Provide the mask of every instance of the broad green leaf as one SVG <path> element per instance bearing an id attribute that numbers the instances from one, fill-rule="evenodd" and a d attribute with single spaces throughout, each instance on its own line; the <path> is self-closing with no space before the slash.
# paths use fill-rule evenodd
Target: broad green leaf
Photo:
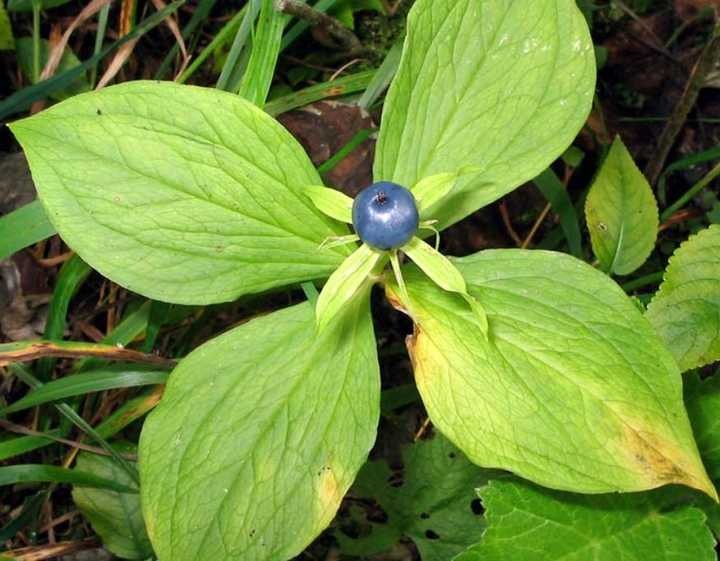
<path id="1" fill-rule="evenodd" d="M 353 199 L 338 190 L 329 188 L 322 186 L 309 186 L 305 188 L 305 193 L 320 211 L 334 219 L 345 223 L 352 224 L 352 215 Z"/>
<path id="2" fill-rule="evenodd" d="M 368 286 L 368 278 L 385 258 L 385 254 L 374 249 L 364 244 L 353 252 L 331 276 L 323 288 L 316 305 L 316 318 L 319 331 L 325 329 L 340 312 L 345 307 L 358 295 L 363 293 L 363 287 Z"/>
<path id="3" fill-rule="evenodd" d="M 0 0 L 0 51 L 5 50 L 15 50 L 15 43 L 11 24 L 6 10 L 5 9 L 3 0 Z"/>
<path id="4" fill-rule="evenodd" d="M 373 177 L 411 187 L 423 178 L 470 165 L 480 167 L 480 173 L 460 181 L 452 195 L 439 203 L 426 215 L 439 220 L 442 229 L 495 200 L 539 174 L 568 148 L 590 112 L 595 83 L 595 60 L 592 41 L 585 20 L 573 0 L 535 0 L 526 3 L 513 0 L 417 0 L 408 18 L 408 29 L 400 68 L 385 102 Z"/>
<path id="5" fill-rule="evenodd" d="M 624 275 L 632 273 L 644 263 L 654 248 L 659 225 L 658 208 L 652 189 L 618 135 L 615 140 L 589 192 L 586 201 L 585 212 L 594 252 L 604 270 L 611 274 Z"/>
<path id="6" fill-rule="evenodd" d="M 26 78 L 32 81 L 33 73 L 33 39 L 30 37 L 23 37 L 16 40 L 16 53 L 18 64 Z M 65 88 L 53 91 L 50 95 L 53 99 L 60 100 L 85 92 L 91 89 L 86 72 L 82 72 L 74 81 Z M 70 49 L 66 48 L 61 58 L 56 74 L 60 75 L 62 73 L 80 66 L 82 63 Z M 43 69 L 47 62 L 51 49 L 49 41 L 42 39 L 40 41 L 40 68 Z"/>
<path id="7" fill-rule="evenodd" d="M 73 501 L 101 539 L 105 547 L 114 554 L 123 559 L 146 559 L 152 555 L 152 549 L 145 528 L 145 524 L 142 515 L 139 495 L 117 492 L 101 489 L 94 489 L 75 485 L 72 492 Z M 132 483 L 127 475 L 110 458 L 83 452 L 77 458 L 77 470 L 92 474 L 128 485 Z M 135 453 L 135 446 L 128 444 L 114 444 L 120 453 Z"/>
<path id="8" fill-rule="evenodd" d="M 135 366 L 126 365 L 122 367 L 102 369 L 63 377 L 45 384 L 34 390 L 28 395 L 5 408 L 0 408 L 0 414 L 7 414 L 52 401 L 59 400 L 67 397 L 118 388 L 124 388 L 165 383 L 168 375 L 165 371 L 142 369 Z"/>
<path id="9" fill-rule="evenodd" d="M 709 364 L 720 359 L 720 225 L 712 225 L 682 244 L 671 258 L 665 273 L 664 280 L 648 308 L 646 316 L 655 328 L 683 371 Z"/>
<path id="10" fill-rule="evenodd" d="M 388 548 L 404 536 L 414 540 L 423 561 L 447 561 L 467 547 L 479 541 L 485 525 L 483 519 L 473 512 L 472 504 L 476 497 L 475 489 L 487 482 L 488 472 L 472 464 L 448 441 L 439 434 L 432 439 L 407 446 L 403 451 L 403 469 L 395 475 L 384 461 L 369 462 L 360 473 L 353 489 L 354 496 L 376 499 L 388 519 L 383 523 L 370 523 L 369 534 L 358 539 L 352 539 L 341 533 L 337 533 L 343 552 L 362 549 L 376 553 Z"/>
<path id="11" fill-rule="evenodd" d="M 50 223 L 41 202 L 36 200 L 0 218 L 0 260 L 7 258 L 16 252 L 56 233 L 54 228 Z"/>
<path id="12" fill-rule="evenodd" d="M 495 250 L 452 261 L 467 280 L 469 293 L 484 305 L 489 321 L 489 339 L 483 338 L 476 318 L 461 298 L 442 290 L 414 269 L 405 276 L 411 300 L 409 308 L 416 324 L 416 334 L 409 344 L 419 390 L 434 425 L 480 466 L 507 469 L 545 486 L 563 490 L 592 493 L 644 490 L 679 482 L 717 497 L 701 463 L 682 401 L 682 381 L 674 360 L 635 305 L 613 281 L 596 269 L 565 254 L 541 251 Z M 391 300 L 399 299 L 391 287 Z"/>
<path id="13" fill-rule="evenodd" d="M 669 490 L 656 491 L 651 493 L 591 496 L 576 495 L 542 489 L 530 483 L 511 479 L 493 480 L 479 492 L 485 508 L 488 527 L 480 543 L 455 558 L 455 561 L 599 561 L 716 561 L 715 540 L 705 524 L 705 517 L 701 510 L 687 505 L 673 505 Z"/>
<path id="14" fill-rule="evenodd" d="M 0 486 L 21 483 L 38 483 L 42 482 L 63 483 L 69 483 L 75 485 L 82 485 L 95 488 L 111 489 L 117 492 L 138 493 L 132 484 L 126 484 L 90 473 L 50 465 L 32 464 L 23 464 L 0 467 Z"/>
<path id="15" fill-rule="evenodd" d="M 31 118 L 10 125 L 26 152 L 38 191 L 51 221 L 68 244 L 96 270 L 127 288 L 157 300 L 179 303 L 202 304 L 232 300 L 244 294 L 260 292 L 298 282 L 327 277 L 342 261 L 347 249 L 317 249 L 326 237 L 348 233 L 344 226 L 322 216 L 302 192 L 305 185 L 322 183 L 305 152 L 286 130 L 259 109 L 235 95 L 215 90 L 157 82 L 133 82 L 74 97 Z"/>
<path id="16" fill-rule="evenodd" d="M 314 309 L 306 303 L 253 320 L 209 342 L 190 354 L 171 375 L 163 400 L 146 420 L 140 440 L 140 465 L 143 507 L 149 535 L 159 558 L 175 561 L 211 560 L 282 561 L 297 555 L 329 524 L 374 443 L 379 414 L 379 371 L 367 290 L 364 298 L 356 300 L 323 331 L 316 333 Z"/>

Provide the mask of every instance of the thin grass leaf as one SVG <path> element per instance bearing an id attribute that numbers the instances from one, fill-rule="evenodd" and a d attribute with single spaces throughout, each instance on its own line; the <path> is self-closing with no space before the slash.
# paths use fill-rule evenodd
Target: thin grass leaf
<path id="1" fill-rule="evenodd" d="M 9 414 L 42 404 L 74 396 L 113 389 L 135 387 L 165 383 L 169 375 L 168 371 L 132 369 L 130 365 L 125 367 L 87 372 L 60 378 L 44 385 L 32 391 L 27 395 L 4 409 L 0 409 L 0 413 Z"/>
<path id="2" fill-rule="evenodd" d="M 287 18 L 283 13 L 275 9 L 274 0 L 263 0 L 249 61 L 238 90 L 239 95 L 260 107 L 264 107 L 274 76 L 275 68 L 280 51 L 283 31 Z"/>
<path id="3" fill-rule="evenodd" d="M 36 101 L 46 98 L 52 92 L 64 89 L 74 82 L 81 75 L 117 49 L 129 42 L 143 35 L 164 21 L 166 17 L 174 13 L 180 6 L 184 4 L 186 0 L 176 0 L 165 9 L 150 16 L 137 25 L 133 30 L 78 66 L 70 69 L 63 73 L 23 89 L 9 96 L 0 103 L 0 119 L 4 119 L 9 116 L 27 109 Z"/>
<path id="4" fill-rule="evenodd" d="M 55 234 L 56 230 L 50 223 L 41 202 L 36 200 L 0 218 L 0 261 L 23 249 Z"/>
<path id="5" fill-rule="evenodd" d="M 0 486 L 21 483 L 64 483 L 95 488 L 102 488 L 125 493 L 137 493 L 139 489 L 120 484 L 114 481 L 83 472 L 54 466 L 35 464 L 22 464 L 12 466 L 0 467 Z"/>
<path id="6" fill-rule="evenodd" d="M 582 240 L 577 212 L 564 186 L 552 169 L 548 168 L 536 177 L 533 181 L 538 188 L 551 205 L 554 212 L 559 215 L 561 226 L 568 244 L 571 254 L 576 257 L 582 258 Z"/>
<path id="7" fill-rule="evenodd" d="M 374 104 L 387 89 L 392 81 L 398 69 L 402 53 L 403 45 L 401 40 L 391 47 L 381 65 L 376 72 L 368 86 L 360 98 L 357 103 L 360 107 L 367 110 L 371 108 Z"/>
<path id="8" fill-rule="evenodd" d="M 266 103 L 264 109 L 268 114 L 275 116 L 323 99 L 342 96 L 361 91 L 367 87 L 376 71 L 371 70 L 361 72 L 312 86 L 272 100 Z"/>

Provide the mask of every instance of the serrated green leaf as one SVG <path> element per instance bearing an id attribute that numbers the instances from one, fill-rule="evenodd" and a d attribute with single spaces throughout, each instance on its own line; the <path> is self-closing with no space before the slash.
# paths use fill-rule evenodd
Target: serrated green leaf
<path id="1" fill-rule="evenodd" d="M 433 439 L 419 442 L 403 449 L 403 471 L 396 477 L 384 461 L 369 462 L 361 471 L 353 488 L 354 496 L 374 498 L 388 517 L 383 524 L 373 523 L 369 535 L 354 540 L 338 532 L 341 549 L 349 554 L 349 549 L 379 552 L 396 542 L 403 535 L 413 540 L 417 546 L 423 561 L 446 561 L 480 539 L 485 525 L 483 519 L 473 512 L 472 504 L 476 497 L 475 489 L 486 483 L 489 472 L 474 465 L 446 439 L 437 434 Z"/>
<path id="2" fill-rule="evenodd" d="M 349 252 L 346 248 L 317 249 L 324 238 L 348 233 L 344 226 L 323 216 L 301 191 L 306 185 L 322 183 L 305 152 L 284 128 L 260 110 L 235 95 L 215 90 L 157 82 L 132 82 L 71 98 L 33 117 L 10 125 L 26 152 L 38 191 L 51 221 L 68 244 L 95 269 L 125 287 L 157 300 L 193 305 L 233 300 L 239 296 L 328 276 Z"/>
<path id="3" fill-rule="evenodd" d="M 314 309 L 306 302 L 253 320 L 201 346 L 181 362 L 170 378 L 163 400 L 145 422 L 140 441 L 141 492 L 148 532 L 159 558 L 175 561 L 217 560 L 282 561 L 297 555 L 328 525 L 374 443 L 379 414 L 380 389 L 376 347 L 367 293 L 356 300 L 323 331 L 316 333 Z"/>
<path id="4" fill-rule="evenodd" d="M 19 67 L 28 80 L 32 81 L 33 77 L 33 39 L 30 37 L 23 37 L 16 40 L 16 54 Z M 69 85 L 65 88 L 53 91 L 50 95 L 53 99 L 60 100 L 85 92 L 89 91 L 91 87 L 87 78 L 87 73 L 83 72 Z M 81 66 L 81 62 L 73 52 L 67 47 L 62 55 L 56 74 L 59 75 L 74 68 Z M 49 41 L 42 39 L 40 41 L 40 69 L 44 68 L 50 54 L 51 48 Z"/>
<path id="5" fill-rule="evenodd" d="M 674 360 L 635 305 L 610 278 L 590 266 L 565 254 L 541 251 L 489 250 L 454 262 L 467 281 L 469 293 L 482 303 L 490 321 L 489 340 L 481 336 L 474 316 L 462 299 L 439 288 L 416 271 L 408 271 L 406 278 L 416 333 L 409 344 L 419 390 L 434 425 L 479 465 L 507 469 L 550 488 L 591 493 L 644 490 L 676 482 L 716 495 L 701 463 L 682 401 L 682 381 Z M 390 299 L 400 299 L 391 287 Z"/>
<path id="6" fill-rule="evenodd" d="M 146 559 L 152 555 L 152 550 L 141 511 L 140 496 L 136 494 L 121 493 L 107 490 L 74 486 L 72 493 L 74 503 L 102 540 L 103 544 L 110 552 L 123 559 Z M 111 458 L 100 456 L 82 451 L 77 458 L 77 470 L 92 474 L 128 485 L 133 484 L 127 475 Z M 113 446 L 121 453 L 132 454 L 137 451 L 134 445 L 117 443 Z"/>
<path id="7" fill-rule="evenodd" d="M 322 186 L 307 186 L 304 191 L 313 203 L 320 211 L 334 219 L 345 223 L 352 224 L 352 215 L 353 199 L 338 190 L 329 188 Z"/>
<path id="8" fill-rule="evenodd" d="M 619 136 L 615 140 L 589 192 L 586 201 L 585 212 L 594 252 L 604 270 L 610 274 L 625 275 L 632 273 L 644 263 L 654 248 L 659 225 L 658 208 L 652 189 Z"/>
<path id="9" fill-rule="evenodd" d="M 692 425 L 699 450 L 704 461 L 711 479 L 715 481 L 720 480 L 720 375 L 715 375 L 702 380 L 696 375 L 688 375 L 685 380 L 685 398 L 689 417 Z"/>
<path id="10" fill-rule="evenodd" d="M 685 376 L 685 399 L 689 417 L 693 428 L 698 447 L 711 479 L 717 484 L 720 479 L 720 375 L 716 372 L 713 376 L 701 380 L 697 374 L 693 373 Z M 694 501 L 696 505 L 703 509 L 708 518 L 707 524 L 713 531 L 716 536 L 720 536 L 720 504 L 705 497 L 698 497 Z"/>
<path id="11" fill-rule="evenodd" d="M 671 258 L 665 273 L 664 280 L 648 308 L 646 316 L 655 328 L 683 371 L 709 364 L 720 359 L 720 225 L 713 225 L 689 239 L 679 247 Z"/>
<path id="12" fill-rule="evenodd" d="M 340 312 L 346 306 L 363 291 L 363 286 L 368 285 L 368 278 L 374 269 L 386 258 L 385 254 L 374 249 L 364 244 L 353 252 L 330 277 L 323 288 L 318 299 L 316 307 L 316 317 L 318 329 L 323 330 Z"/>
<path id="13" fill-rule="evenodd" d="M 5 9 L 3 0 L 0 0 L 0 51 L 5 50 L 13 50 L 15 47 L 15 43 L 11 24 L 6 10 Z"/>
<path id="14" fill-rule="evenodd" d="M 479 166 L 481 172 L 460 182 L 451 196 L 438 203 L 427 215 L 439 219 L 442 229 L 495 200 L 541 172 L 569 146 L 588 115 L 594 94 L 595 60 L 592 41 L 584 18 L 573 0 L 539 0 L 528 2 L 509 0 L 417 0 L 408 18 L 408 30 L 399 71 L 389 91 L 384 108 L 374 170 L 375 180 L 389 180 L 410 187 L 424 177 L 455 171 L 466 165 Z"/>
<path id="15" fill-rule="evenodd" d="M 685 505 L 672 505 L 671 489 L 651 493 L 593 496 L 586 496 L 550 491 L 522 481 L 506 479 L 492 481 L 480 492 L 486 512 L 488 526 L 481 542 L 466 552 L 456 557 L 455 561 L 601 561 L 645 561 L 649 559 L 660 561 L 715 561 L 714 540 L 705 523 L 705 517 L 699 509 Z"/>

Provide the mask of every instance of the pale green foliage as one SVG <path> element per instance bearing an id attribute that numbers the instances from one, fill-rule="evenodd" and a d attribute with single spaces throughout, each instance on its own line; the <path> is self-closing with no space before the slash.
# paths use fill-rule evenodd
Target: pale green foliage
<path id="1" fill-rule="evenodd" d="M 611 274 L 624 275 L 632 273 L 644 263 L 654 247 L 657 236 L 659 222 L 657 205 L 652 189 L 620 138 L 617 136 L 590 190 L 586 201 L 585 212 L 594 252 L 604 270 Z"/>
<path id="2" fill-rule="evenodd" d="M 445 172 L 454 172 L 467 165 L 479 167 L 479 173 L 460 181 L 451 195 L 426 214 L 439 220 L 441 229 L 502 196 L 541 172 L 570 145 L 590 110 L 595 85 L 595 54 L 586 22 L 573 0 L 537 0 L 521 2 L 514 0 L 417 0 L 409 16 L 407 37 L 399 71 L 389 91 L 384 109 L 374 169 L 375 180 L 389 180 L 409 187 L 426 177 Z"/>
<path id="3" fill-rule="evenodd" d="M 140 498 L 139 494 L 121 493 L 108 490 L 74 486 L 72 493 L 74 503 L 102 540 L 104 546 L 118 557 L 125 559 L 147 559 L 152 553 L 152 548 L 145 530 L 145 525 L 141 510 Z M 127 485 L 132 485 L 133 482 L 124 470 L 120 468 L 112 458 L 97 455 L 82 451 L 77 460 L 77 470 L 89 473 Z M 136 453 L 136 446 L 128 444 L 114 444 L 119 453 Z"/>
<path id="4" fill-rule="evenodd" d="M 682 400 L 681 376 L 671 356 L 635 305 L 610 278 L 590 266 L 565 254 L 540 251 L 495 250 L 453 261 L 467 281 L 469 293 L 484 305 L 489 321 L 489 339 L 479 336 L 479 323 L 463 299 L 440 289 L 417 271 L 409 270 L 405 277 L 411 300 L 409 309 L 417 326 L 415 338 L 409 343 L 418 387 L 433 424 L 480 466 L 504 468 L 551 488 L 590 493 L 645 490 L 669 483 L 682 483 L 716 495 L 699 458 Z"/>
<path id="5" fill-rule="evenodd" d="M 27 79 L 32 81 L 33 77 L 33 39 L 30 37 L 23 37 L 16 40 L 16 53 L 18 65 Z M 74 82 L 67 87 L 61 90 L 51 93 L 54 99 L 61 100 L 86 91 L 91 89 L 86 73 L 82 73 Z M 56 73 L 59 74 L 78 66 L 82 63 L 73 52 L 67 47 L 62 56 Z M 40 39 L 40 69 L 44 68 L 47 62 L 51 48 L 48 40 Z"/>
<path id="6" fill-rule="evenodd" d="M 372 271 L 380 267 L 387 259 L 386 255 L 364 244 L 355 250 L 353 254 L 346 259 L 330 277 L 323 288 L 316 305 L 316 314 L 318 329 L 322 330 L 355 298 L 364 293 L 364 289 L 371 283 L 368 278 Z"/>
<path id="7" fill-rule="evenodd" d="M 74 97 L 39 114 L 11 125 L 28 157 L 34 180 L 50 220 L 67 243 L 92 267 L 127 288 L 155 299 L 177 303 L 200 304 L 233 300 L 239 296 L 328 276 L 349 252 L 347 248 L 317 249 L 325 238 L 348 233 L 346 227 L 322 215 L 303 193 L 304 186 L 322 183 L 308 157 L 294 138 L 272 118 L 237 96 L 215 90 L 153 82 L 133 82 Z"/>
<path id="8" fill-rule="evenodd" d="M 352 224 L 352 215 L 353 199 L 349 197 L 340 191 L 322 186 L 309 186 L 305 188 L 305 193 L 319 210 L 325 214 L 341 222 Z"/>
<path id="9" fill-rule="evenodd" d="M 376 349 L 367 293 L 354 301 L 322 333 L 316 333 L 314 312 L 308 302 L 253 320 L 201 346 L 182 361 L 171 375 L 163 400 L 144 424 L 140 442 L 140 465 L 142 501 L 149 534 L 159 558 L 175 561 L 213 560 L 278 561 L 296 556 L 328 525 L 374 443 L 379 414 L 380 388 Z"/>
<path id="10" fill-rule="evenodd" d="M 0 51 L 5 50 L 13 50 L 15 47 L 12 28 L 7 12 L 5 9 L 3 0 L 0 0 Z"/>
<path id="11" fill-rule="evenodd" d="M 664 280 L 648 308 L 646 315 L 670 350 L 683 371 L 712 363 L 720 359 L 720 225 L 713 225 L 689 239 L 679 247 L 671 258 L 665 273 Z"/>
<path id="12" fill-rule="evenodd" d="M 388 518 L 384 524 L 371 524 L 369 534 L 358 539 L 353 539 L 337 533 L 343 552 L 366 554 L 380 552 L 387 549 L 404 536 L 412 539 L 419 549 L 422 561 L 446 561 L 480 539 L 485 525 L 483 518 L 473 513 L 472 503 L 476 498 L 475 489 L 486 483 L 489 472 L 474 465 L 444 437 L 437 435 L 431 439 L 407 446 L 403 451 L 403 470 L 396 477 L 384 461 L 368 462 L 360 472 L 352 491 L 355 497 L 375 498 Z"/>
<path id="13" fill-rule="evenodd" d="M 651 493 L 591 496 L 575 495 L 547 490 L 522 481 L 507 479 L 491 481 L 481 492 L 488 526 L 481 542 L 456 558 L 455 561 L 587 561 L 715 561 L 714 540 L 705 523 L 705 516 L 698 508 L 681 504 L 673 506 L 672 490 L 664 490 Z"/>

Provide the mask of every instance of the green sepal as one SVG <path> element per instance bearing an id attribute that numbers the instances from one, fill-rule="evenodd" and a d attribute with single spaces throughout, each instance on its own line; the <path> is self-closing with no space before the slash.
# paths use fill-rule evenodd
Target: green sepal
<path id="1" fill-rule="evenodd" d="M 364 244 L 350 255 L 330 277 L 324 287 L 318 299 L 316 307 L 316 322 L 319 330 L 322 331 L 347 303 L 351 301 L 368 279 L 375 268 L 379 266 L 382 260 L 387 258 L 387 254 L 378 251 Z"/>
<path id="2" fill-rule="evenodd" d="M 458 293 L 466 300 L 479 320 L 481 328 L 484 334 L 488 334 L 488 321 L 486 312 L 480 303 L 468 293 L 466 283 L 461 273 L 448 258 L 420 239 L 415 237 L 401 249 L 429 278 L 446 291 Z"/>
<path id="3" fill-rule="evenodd" d="M 305 192 L 317 209 L 326 215 L 336 220 L 350 224 L 352 223 L 352 213 L 353 199 L 337 190 L 321 186 L 313 186 L 306 187 Z"/>

